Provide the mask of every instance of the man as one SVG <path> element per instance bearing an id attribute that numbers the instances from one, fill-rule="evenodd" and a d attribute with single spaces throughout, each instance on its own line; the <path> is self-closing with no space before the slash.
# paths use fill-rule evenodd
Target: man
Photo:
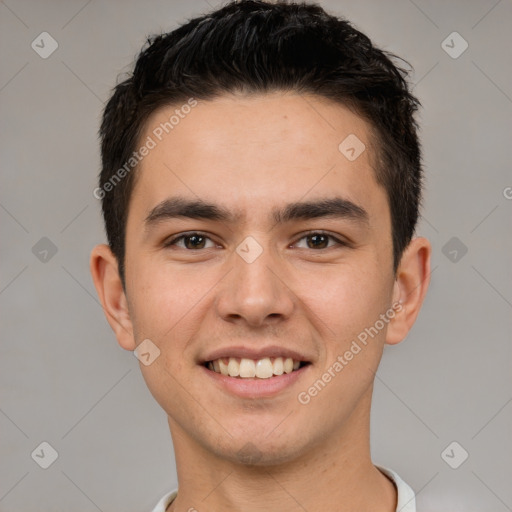
<path id="1" fill-rule="evenodd" d="M 373 383 L 384 345 L 400 343 L 415 321 L 428 286 L 431 248 L 425 238 L 413 238 L 421 192 L 421 156 L 413 117 L 419 103 L 409 92 L 403 70 L 347 22 L 329 15 L 317 5 L 241 1 L 195 19 L 172 32 L 153 38 L 139 57 L 132 75 L 116 88 L 105 110 L 101 129 L 103 166 L 96 196 L 101 199 L 109 244 L 96 246 L 91 257 L 91 272 L 108 320 L 122 348 L 136 351 L 148 389 L 166 412 L 175 451 L 179 488 L 163 497 L 154 511 L 334 511 L 414 512 L 414 493 L 394 471 L 372 465 L 369 443 L 369 420 Z"/>

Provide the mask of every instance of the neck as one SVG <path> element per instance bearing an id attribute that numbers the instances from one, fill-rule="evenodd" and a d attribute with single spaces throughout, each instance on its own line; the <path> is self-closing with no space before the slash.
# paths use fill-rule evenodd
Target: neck
<path id="1" fill-rule="evenodd" d="M 169 423 L 174 443 L 179 486 L 178 496 L 167 510 L 173 512 L 193 510 L 233 512 L 241 510 L 245 512 L 264 512 L 270 509 L 279 510 L 318 512 L 328 510 L 343 512 L 358 510 L 371 510 L 375 512 L 395 512 L 397 498 L 395 485 L 371 463 L 369 443 L 369 409 L 371 395 L 361 402 L 340 431 L 335 432 L 291 461 L 274 465 L 247 465 L 220 457 L 200 445 L 169 417 Z"/>

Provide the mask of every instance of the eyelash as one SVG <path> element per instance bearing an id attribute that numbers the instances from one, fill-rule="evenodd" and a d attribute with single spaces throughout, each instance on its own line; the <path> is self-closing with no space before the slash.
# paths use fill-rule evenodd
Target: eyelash
<path id="1" fill-rule="evenodd" d="M 194 231 L 181 234 L 174 237 L 164 243 L 165 248 L 175 245 L 180 241 L 190 237 L 197 236 L 197 235 L 205 238 L 211 241 L 213 241 L 207 234 L 199 231 Z M 337 246 L 341 246 L 345 247 L 349 245 L 348 243 L 343 241 L 331 234 L 327 232 L 321 230 L 317 230 L 304 233 L 300 238 L 298 238 L 294 245 L 301 240 L 314 235 L 322 235 L 327 237 L 335 242 Z M 194 251 L 199 251 L 204 249 L 188 249 L 185 247 L 181 247 L 184 249 L 191 252 Z M 333 246 L 323 248 L 324 250 L 330 248 L 335 247 Z M 322 250 L 322 249 L 316 249 L 317 250 Z"/>

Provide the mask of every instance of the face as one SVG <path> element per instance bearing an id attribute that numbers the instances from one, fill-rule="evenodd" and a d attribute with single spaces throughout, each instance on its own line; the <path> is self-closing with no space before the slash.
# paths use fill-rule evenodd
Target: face
<path id="1" fill-rule="evenodd" d="M 394 314 L 389 311 L 395 299 L 390 214 L 385 190 L 375 182 L 368 124 L 345 107 L 315 96 L 276 93 L 247 97 L 227 96 L 197 104 L 166 133 L 161 128 L 179 106 L 162 109 L 150 117 L 143 142 L 149 137 L 156 143 L 140 164 L 130 204 L 126 235 L 126 296 L 135 346 L 148 338 L 161 353 L 150 365 L 140 365 L 149 389 L 168 415 L 171 429 L 208 451 L 228 460 L 239 460 L 257 445 L 257 462 L 269 464 L 290 460 L 316 448 L 367 417 L 373 379 Z M 240 372 L 253 377 L 233 376 Z"/>

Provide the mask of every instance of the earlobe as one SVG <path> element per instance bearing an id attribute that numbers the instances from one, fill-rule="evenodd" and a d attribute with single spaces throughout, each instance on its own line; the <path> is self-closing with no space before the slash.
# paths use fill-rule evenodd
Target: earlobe
<path id="1" fill-rule="evenodd" d="M 127 350 L 134 350 L 136 347 L 133 334 L 133 327 L 129 312 L 128 305 L 126 297 L 119 274 L 117 260 L 108 245 L 101 244 L 97 246 L 92 250 L 90 260 L 90 270 L 98 296 L 102 305 L 106 318 L 114 332 L 121 347 Z"/>
<path id="2" fill-rule="evenodd" d="M 393 293 L 393 304 L 399 304 L 395 309 L 395 316 L 389 324 L 386 336 L 386 344 L 396 344 L 404 339 L 412 327 L 419 313 L 430 282 L 430 268 L 431 246 L 427 238 L 419 237 L 412 240 L 404 251 L 396 275 Z"/>

